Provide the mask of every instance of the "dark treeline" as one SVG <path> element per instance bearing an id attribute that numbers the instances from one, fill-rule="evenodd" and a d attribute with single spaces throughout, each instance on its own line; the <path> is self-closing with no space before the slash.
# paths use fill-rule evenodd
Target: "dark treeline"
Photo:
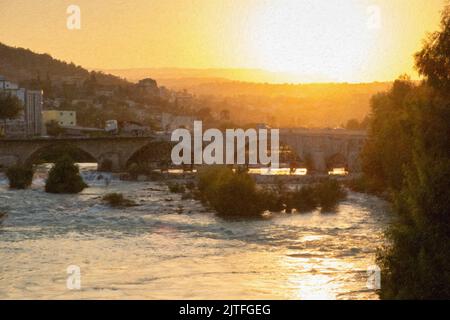
<path id="1" fill-rule="evenodd" d="M 441 30 L 430 35 L 426 41 L 422 50 L 415 55 L 417 71 L 426 79 L 420 85 L 415 85 L 406 77 L 402 77 L 396 81 L 390 91 L 373 97 L 369 129 L 370 138 L 362 155 L 366 183 L 373 191 L 386 192 L 392 201 L 396 219 L 388 231 L 388 244 L 378 253 L 378 261 L 382 270 L 382 284 L 379 296 L 384 299 L 450 299 L 450 123 L 450 5 L 443 12 Z"/>

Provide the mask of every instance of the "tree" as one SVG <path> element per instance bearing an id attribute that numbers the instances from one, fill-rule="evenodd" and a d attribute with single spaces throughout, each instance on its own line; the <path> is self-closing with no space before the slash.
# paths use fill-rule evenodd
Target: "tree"
<path id="1" fill-rule="evenodd" d="M 3 120 L 5 125 L 7 119 L 12 119 L 17 117 L 22 109 L 20 102 L 17 97 L 7 93 L 0 92 L 0 120 Z"/>
<path id="2" fill-rule="evenodd" d="M 9 184 L 10 188 L 15 189 L 25 189 L 27 188 L 31 185 L 34 173 L 33 167 L 29 166 L 25 166 L 17 165 L 12 167 L 11 167 L 6 171 L 6 175 L 9 181 Z"/>
<path id="3" fill-rule="evenodd" d="M 428 83 L 433 87 L 443 92 L 450 94 L 450 25 L 450 4 L 443 9 L 441 24 L 441 30 L 435 32 L 430 34 L 423 48 L 415 56 L 417 69 L 420 74 L 426 77 Z"/>
<path id="4" fill-rule="evenodd" d="M 385 188 L 390 188 L 397 220 L 389 229 L 387 234 L 389 242 L 379 253 L 378 260 L 382 270 L 380 297 L 387 299 L 450 299 L 450 207 L 450 187 L 450 120 L 450 10 L 448 6 L 443 12 L 441 30 L 432 34 L 420 52 L 416 54 L 416 67 L 425 80 L 420 86 L 413 86 L 409 83 L 396 84 L 390 93 L 379 98 L 385 100 L 373 105 L 373 118 L 371 124 L 370 152 L 362 159 L 370 178 L 384 179 Z M 381 173 L 375 174 L 376 169 Z"/>
<path id="5" fill-rule="evenodd" d="M 411 130 L 409 117 L 410 101 L 415 92 L 415 87 L 407 77 L 402 77 L 395 81 L 390 91 L 386 93 L 381 93 L 373 97 L 371 102 L 372 112 L 371 122 L 369 128 L 369 138 L 361 154 L 363 172 L 372 182 L 372 184 L 380 188 L 393 189 L 397 191 L 401 188 L 404 177 L 403 165 L 411 160 Z"/>
<path id="6" fill-rule="evenodd" d="M 349 130 L 366 130 L 368 126 L 368 121 L 369 123 L 368 117 L 366 117 L 360 122 L 356 119 L 349 119 L 344 127 Z"/>
<path id="7" fill-rule="evenodd" d="M 82 191 L 87 186 L 80 175 L 78 166 L 74 162 L 68 155 L 63 155 L 55 164 L 49 172 L 45 187 L 46 192 L 51 193 L 78 193 Z"/>

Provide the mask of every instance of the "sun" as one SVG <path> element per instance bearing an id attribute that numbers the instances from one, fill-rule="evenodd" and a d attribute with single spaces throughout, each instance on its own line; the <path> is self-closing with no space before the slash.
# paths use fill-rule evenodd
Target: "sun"
<path id="1" fill-rule="evenodd" d="M 353 81 L 360 78 L 369 61 L 371 49 L 377 34 L 368 25 L 368 7 L 356 1 L 328 0 L 281 0 L 274 2 L 263 2 L 254 7 L 247 35 L 255 65 L 265 69 L 292 73 L 308 78 L 312 81 Z"/>

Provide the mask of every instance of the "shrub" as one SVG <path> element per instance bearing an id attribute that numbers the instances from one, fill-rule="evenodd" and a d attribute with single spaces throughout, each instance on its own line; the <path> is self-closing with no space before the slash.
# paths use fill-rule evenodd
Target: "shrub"
<path id="1" fill-rule="evenodd" d="M 294 208 L 300 212 L 304 212 L 311 211 L 317 208 L 318 204 L 317 195 L 317 191 L 315 187 L 311 186 L 305 186 L 289 194 L 287 204 L 289 208 Z"/>
<path id="2" fill-rule="evenodd" d="M 229 216 L 258 216 L 265 210 L 268 203 L 264 199 L 265 192 L 257 191 L 255 183 L 247 173 L 243 172 L 239 172 L 235 173 L 227 167 L 218 166 L 206 168 L 199 172 L 198 180 L 198 187 L 203 201 L 207 201 L 220 215 Z"/>
<path id="3" fill-rule="evenodd" d="M 87 186 L 80 175 L 78 166 L 74 164 L 73 160 L 68 156 L 63 156 L 58 160 L 49 172 L 45 187 L 46 192 L 51 193 L 78 193 L 82 191 Z"/>
<path id="4" fill-rule="evenodd" d="M 6 175 L 9 181 L 9 184 L 10 188 L 17 189 L 25 189 L 29 187 L 31 185 L 34 173 L 33 167 L 29 166 L 25 166 L 17 165 L 12 167 L 11 167 L 6 171 Z"/>
<path id="5" fill-rule="evenodd" d="M 257 200 L 259 204 L 260 210 L 263 211 L 267 210 L 273 212 L 277 212 L 281 211 L 285 208 L 284 204 L 285 204 L 284 198 L 275 192 L 270 190 L 258 190 L 257 193 Z"/>
<path id="6" fill-rule="evenodd" d="M 324 211 L 334 209 L 338 202 L 346 197 L 346 193 L 341 186 L 336 180 L 328 180 L 313 186 L 306 186 L 293 192 L 289 191 L 280 183 L 276 185 L 276 190 L 258 190 L 255 183 L 248 173 L 241 171 L 233 172 L 230 168 L 218 166 L 205 168 L 199 172 L 198 179 L 198 194 L 194 193 L 194 197 L 206 202 L 221 215 L 228 216 L 257 216 L 268 210 L 275 212 L 284 209 L 291 209 L 295 208 L 299 211 L 310 211 L 315 209 L 320 205 Z"/>
<path id="7" fill-rule="evenodd" d="M 333 210 L 340 201 L 346 198 L 346 193 L 339 183 L 339 182 L 333 179 L 326 180 L 328 181 L 320 183 L 314 187 L 318 203 L 321 207 L 322 211 L 326 211 Z"/>
<path id="8" fill-rule="evenodd" d="M 102 197 L 103 201 L 107 202 L 110 206 L 115 207 L 129 207 L 136 206 L 136 203 L 133 201 L 124 197 L 123 194 L 119 193 L 109 193 Z"/>

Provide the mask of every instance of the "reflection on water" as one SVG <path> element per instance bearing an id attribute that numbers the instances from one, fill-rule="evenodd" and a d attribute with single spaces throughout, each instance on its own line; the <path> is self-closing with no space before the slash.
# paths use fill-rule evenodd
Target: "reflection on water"
<path id="1" fill-rule="evenodd" d="M 345 176 L 349 174 L 349 172 L 345 169 L 347 168 L 333 168 L 332 170 L 327 173 L 330 175 L 341 176 Z"/>
<path id="2" fill-rule="evenodd" d="M 287 168 L 272 168 L 268 167 L 270 168 L 250 168 L 249 171 L 250 174 L 271 175 L 302 175 L 302 176 L 307 174 L 307 169 L 305 168 L 299 168 L 295 169 Z"/>
<path id="3" fill-rule="evenodd" d="M 5 178 L 0 179 L 0 211 L 7 211 L 9 215 L 0 227 L 0 259 L 2 266 L 0 277 L 0 298 L 39 298 L 62 299 L 86 298 L 207 299 L 375 299 L 377 294 L 366 288 L 366 268 L 374 263 L 374 252 L 381 242 L 381 233 L 387 221 L 385 204 L 376 198 L 352 193 L 347 201 L 341 204 L 336 214 L 323 214 L 316 212 L 305 214 L 276 214 L 270 219 L 246 221 L 226 221 L 205 210 L 200 203 L 192 200 L 182 200 L 180 195 L 171 194 L 165 185 L 154 182 L 122 182 L 113 179 L 108 186 L 103 181 L 107 175 L 84 169 L 83 176 L 91 186 L 78 195 L 50 195 L 43 192 L 45 170 L 39 171 L 30 190 L 20 191 L 8 190 Z M 141 205 L 126 210 L 112 209 L 101 203 L 101 196 L 110 192 L 121 192 Z M 68 265 L 80 265 L 82 290 L 74 291 L 66 289 L 67 271 Z"/>

